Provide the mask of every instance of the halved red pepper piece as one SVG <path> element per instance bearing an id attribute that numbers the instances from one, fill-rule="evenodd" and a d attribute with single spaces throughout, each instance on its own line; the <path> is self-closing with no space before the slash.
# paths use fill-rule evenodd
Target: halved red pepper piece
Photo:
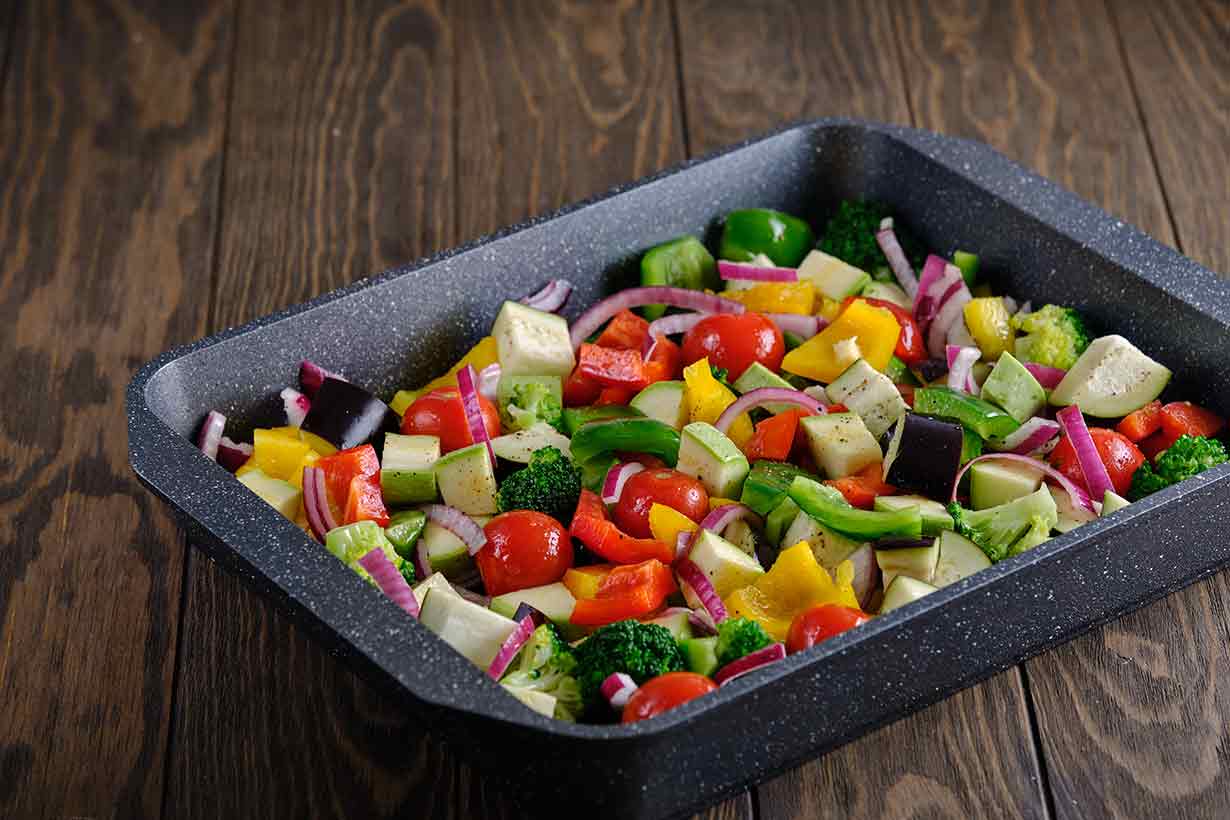
<path id="1" fill-rule="evenodd" d="M 1162 421 L 1162 402 L 1155 400 L 1123 418 L 1117 425 L 1116 430 L 1135 443 L 1140 442 L 1161 429 Z"/>
<path id="2" fill-rule="evenodd" d="M 633 565 L 617 566 L 603 579 L 594 598 L 577 600 L 570 619 L 573 624 L 587 626 L 599 626 L 631 618 L 639 618 L 651 614 L 663 606 L 668 596 L 677 589 L 673 574 L 667 565 L 660 561 L 651 559 Z"/>
<path id="3" fill-rule="evenodd" d="M 606 387 L 602 388 L 598 396 L 592 403 L 592 406 L 627 405 L 631 399 L 635 396 L 637 391 L 630 388 L 617 386 L 615 387 Z"/>
<path id="4" fill-rule="evenodd" d="M 1225 425 L 1225 420 L 1211 411 L 1187 401 L 1170 402 L 1162 407 L 1160 413 L 1161 428 L 1173 442 L 1183 435 L 1211 437 L 1217 434 Z"/>
<path id="5" fill-rule="evenodd" d="M 343 519 L 348 524 L 363 520 L 375 521 L 382 527 L 388 526 L 390 517 L 383 500 L 382 490 L 377 478 L 372 476 L 355 476 L 350 483 Z"/>
<path id="6" fill-rule="evenodd" d="M 651 383 L 658 381 L 680 379 L 682 372 L 682 350 L 679 345 L 664 336 L 658 336 L 657 342 L 646 363 L 647 381 Z"/>
<path id="7" fill-rule="evenodd" d="M 638 390 L 646 385 L 645 363 L 639 350 L 614 349 L 583 343 L 580 347 L 578 368 L 582 375 L 605 387 L 623 387 Z"/>
<path id="8" fill-rule="evenodd" d="M 582 490 L 570 529 L 570 534 L 597 555 L 617 564 L 633 564 L 652 559 L 656 559 L 668 564 L 674 560 L 674 547 L 658 540 L 632 538 L 621 531 L 608 517 L 605 505 L 597 494 L 588 490 Z"/>
<path id="9" fill-rule="evenodd" d="M 643 318 L 625 309 L 616 314 L 595 342 L 599 346 L 614 349 L 642 351 L 648 342 L 649 334 L 649 322 Z"/>
<path id="10" fill-rule="evenodd" d="M 567 407 L 580 407 L 593 405 L 601 394 L 603 389 L 602 385 L 582 374 L 579 366 L 574 368 L 563 384 L 563 404 Z"/>
<path id="11" fill-rule="evenodd" d="M 843 308 L 856 299 L 889 311 L 897 320 L 901 330 L 894 353 L 900 359 L 907 364 L 913 364 L 926 360 L 928 356 L 925 341 L 910 311 L 890 301 L 866 297 L 848 297 L 843 303 Z"/>
<path id="12" fill-rule="evenodd" d="M 890 495 L 896 492 L 896 488 L 882 481 L 882 465 L 878 462 L 870 465 L 854 475 L 832 480 L 828 480 L 824 483 L 837 489 L 851 506 L 863 509 L 872 509 L 876 497 L 882 495 Z"/>
<path id="13" fill-rule="evenodd" d="M 811 415 L 808 411 L 800 409 L 791 409 L 765 419 L 756 425 L 754 434 L 745 445 L 744 451 L 749 462 L 761 459 L 780 461 L 788 460 L 795 438 L 799 419 Z"/>
<path id="14" fill-rule="evenodd" d="M 323 470 L 329 499 L 336 512 L 348 506 L 351 483 L 357 477 L 372 477 L 378 475 L 380 468 L 379 459 L 373 445 L 366 444 L 356 447 L 339 451 L 331 455 L 320 458 L 315 465 Z"/>

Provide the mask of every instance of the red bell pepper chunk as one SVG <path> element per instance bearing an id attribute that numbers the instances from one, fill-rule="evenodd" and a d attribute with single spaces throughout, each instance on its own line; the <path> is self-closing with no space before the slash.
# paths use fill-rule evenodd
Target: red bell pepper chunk
<path id="1" fill-rule="evenodd" d="M 857 474 L 834 480 L 829 480 L 824 483 L 837 489 L 851 506 L 863 509 L 873 509 L 875 497 L 882 495 L 890 495 L 896 492 L 896 488 L 883 482 L 882 477 L 882 465 L 878 462 L 868 466 Z"/>
<path id="2" fill-rule="evenodd" d="M 563 404 L 567 407 L 578 407 L 592 405 L 599 398 L 603 389 L 602 385 L 582 374 L 579 367 L 575 367 L 563 384 Z"/>
<path id="3" fill-rule="evenodd" d="M 843 309 L 856 298 L 869 304 L 890 311 L 896 319 L 901 329 L 895 350 L 895 355 L 908 365 L 927 360 L 928 354 L 924 338 L 910 311 L 890 301 L 866 297 L 848 297 L 843 303 Z"/>
<path id="4" fill-rule="evenodd" d="M 592 402 L 593 406 L 621 405 L 627 405 L 631 399 L 635 396 L 637 391 L 626 387 L 604 387 L 601 391 L 596 399 Z"/>
<path id="5" fill-rule="evenodd" d="M 744 451 L 749 462 L 761 459 L 784 461 L 788 459 L 795 439 L 799 419 L 811 415 L 808 411 L 801 409 L 791 409 L 765 419 L 756 425 L 754 434 L 745 445 Z"/>
<path id="6" fill-rule="evenodd" d="M 656 344 L 646 364 L 647 368 L 652 365 L 657 365 L 663 374 L 661 378 L 651 379 L 651 383 L 655 380 L 669 380 L 681 378 L 682 370 L 682 350 L 680 346 L 665 336 L 658 336 Z"/>
<path id="7" fill-rule="evenodd" d="M 315 465 L 324 471 L 326 486 L 330 501 L 338 508 L 348 504 L 351 484 L 356 477 L 370 477 L 378 475 L 380 468 L 379 459 L 373 446 L 368 444 L 340 451 L 331 455 L 320 458 Z"/>
<path id="8" fill-rule="evenodd" d="M 1132 441 L 1138 443 L 1161 429 L 1162 421 L 1162 402 L 1155 400 L 1135 411 L 1122 419 L 1116 427 L 1118 431 Z"/>
<path id="9" fill-rule="evenodd" d="M 1225 420 L 1211 411 L 1186 401 L 1168 403 L 1161 408 L 1160 413 L 1161 428 L 1173 442 L 1183 435 L 1211 437 L 1217 434 L 1225 425 Z"/>
<path id="10" fill-rule="evenodd" d="M 578 368 L 583 375 L 601 385 L 608 387 L 623 387 L 639 390 L 645 386 L 646 380 L 644 361 L 639 350 L 623 350 L 607 348 L 583 343 L 580 348 Z"/>
<path id="11" fill-rule="evenodd" d="M 615 567 L 602 581 L 594 598 L 577 600 L 570 619 L 573 624 L 587 626 L 598 626 L 626 619 L 644 617 L 661 608 L 669 595 L 678 589 L 668 565 L 660 561 L 651 559 L 632 565 Z"/>
<path id="12" fill-rule="evenodd" d="M 599 346 L 614 349 L 642 351 L 648 342 L 649 334 L 649 322 L 629 310 L 625 309 L 616 314 L 595 342 Z"/>
<path id="13" fill-rule="evenodd" d="M 658 540 L 633 538 L 625 534 L 608 518 L 605 506 L 598 495 L 588 490 L 583 490 L 570 528 L 570 534 L 593 552 L 614 563 L 623 564 L 639 563 L 654 558 L 668 564 L 674 560 L 674 547 Z"/>
<path id="14" fill-rule="evenodd" d="M 373 520 L 382 527 L 388 526 L 390 517 L 383 500 L 382 490 L 377 478 L 369 476 L 357 476 L 352 479 L 349 487 L 343 520 L 347 524 L 363 520 Z"/>

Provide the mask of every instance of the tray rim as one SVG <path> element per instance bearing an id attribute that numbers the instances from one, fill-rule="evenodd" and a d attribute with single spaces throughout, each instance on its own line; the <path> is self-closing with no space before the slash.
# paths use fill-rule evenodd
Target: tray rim
<path id="1" fill-rule="evenodd" d="M 1230 311 L 1214 309 L 1230 303 L 1230 284 L 1206 268 L 1058 184 L 1022 166 L 984 143 L 915 128 L 844 117 L 827 117 L 792 122 L 768 132 L 672 165 L 652 174 L 416 260 L 358 280 L 311 299 L 164 351 L 140 367 L 126 389 L 131 468 L 145 485 L 202 528 L 213 531 L 208 523 L 185 511 L 164 486 L 147 450 L 131 446 L 134 434 L 151 432 L 150 425 L 183 444 L 163 460 L 182 463 L 199 455 L 192 443 L 171 429 L 150 406 L 145 390 L 164 367 L 193 353 L 274 324 L 399 277 L 424 271 L 444 262 L 747 148 L 799 132 L 848 127 L 883 135 L 921 153 L 1030 218 L 1053 229 L 1230 330 Z M 548 718 L 521 706 L 497 713 L 484 707 L 485 698 L 475 703 L 441 700 L 423 694 L 363 648 L 348 640 L 351 648 L 395 681 L 400 689 L 427 705 L 468 712 L 490 720 L 578 741 L 604 742 L 639 739 L 664 734 L 713 708 L 801 670 L 822 666 L 828 657 L 846 653 L 906 621 L 999 582 L 1022 570 L 1091 545 L 1097 537 L 1148 514 L 1189 491 L 1230 480 L 1230 464 L 1225 464 L 1155 494 L 1116 513 L 1056 537 L 1036 549 L 1004 561 L 885 616 L 879 616 L 856 632 L 843 634 L 808 652 L 792 655 L 755 675 L 733 680 L 711 698 L 688 703 L 648 721 L 631 724 L 575 724 Z M 510 704 L 518 702 L 458 654 L 449 653 L 474 673 L 463 684 L 483 687 Z M 404 613 L 351 573 L 347 573 L 375 606 L 384 606 L 381 621 L 404 617 Z M 1160 280 L 1156 272 L 1163 265 L 1135 266 L 1130 256 L 1142 253 L 1181 269 L 1182 280 Z M 993 172 L 970 172 L 970 164 L 956 165 L 964 151 L 1001 166 Z M 248 511 L 299 530 L 253 496 Z M 1061 211 L 1077 215 L 1066 228 L 1047 217 Z M 294 591 L 272 581 L 305 610 L 311 610 Z M 342 633 L 330 620 L 312 611 L 320 626 Z M 242 560 L 249 563 L 246 555 L 229 541 L 218 538 Z M 229 480 L 229 474 L 214 465 L 219 482 Z M 1020 189 L 1010 185 L 1008 172 L 1015 172 Z M 415 621 L 411 629 L 426 630 Z"/>

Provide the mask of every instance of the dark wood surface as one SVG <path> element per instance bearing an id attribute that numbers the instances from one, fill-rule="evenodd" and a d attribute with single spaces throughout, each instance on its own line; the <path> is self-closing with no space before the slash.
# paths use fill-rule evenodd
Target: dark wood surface
<path id="1" fill-rule="evenodd" d="M 1218 271 L 1230 270 L 1230 5 L 1223 0 L 859 1 L 618 0 L 596 4 L 471 0 L 390 2 L 20 2 L 0 11 L 0 366 L 19 377 L 0 397 L 0 817 L 514 817 L 500 792 L 430 739 L 396 703 L 378 695 L 194 549 L 128 471 L 121 396 L 134 367 L 159 351 L 797 118 L 845 113 L 980 138 Z M 712 818 L 1230 816 L 1230 776 L 1224 764 L 1230 724 L 1229 590 L 1221 573 L 710 810 Z"/>

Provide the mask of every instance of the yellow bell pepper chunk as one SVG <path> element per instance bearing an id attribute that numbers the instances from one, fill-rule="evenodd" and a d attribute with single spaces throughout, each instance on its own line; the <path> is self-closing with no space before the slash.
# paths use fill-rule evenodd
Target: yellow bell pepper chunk
<path id="1" fill-rule="evenodd" d="M 723 601 L 732 617 L 745 617 L 757 621 L 774 640 L 784 641 L 794 618 L 799 614 L 819 605 L 836 604 L 857 609 L 858 603 L 852 586 L 853 566 L 848 560 L 837 567 L 836 580 L 818 563 L 808 542 L 802 541 L 781 552 L 770 570 L 752 585 L 735 591 Z"/>
<path id="2" fill-rule="evenodd" d="M 652 535 L 655 539 L 674 546 L 680 532 L 695 532 L 699 527 L 695 522 L 675 509 L 663 504 L 653 503 L 650 509 L 648 519 Z"/>
<path id="3" fill-rule="evenodd" d="M 297 470 L 301 473 L 300 465 L 307 454 L 313 451 L 308 443 L 275 430 L 257 428 L 254 432 L 253 454 L 247 463 L 275 478 L 289 480 L 292 474 Z"/>
<path id="4" fill-rule="evenodd" d="M 737 500 L 711 496 L 709 500 L 709 508 L 710 512 L 719 508 L 720 507 L 738 503 L 741 503 Z"/>
<path id="5" fill-rule="evenodd" d="M 577 600 L 595 598 L 602 582 L 610 572 L 610 566 L 598 565 L 569 569 L 565 572 L 562 582 Z"/>
<path id="6" fill-rule="evenodd" d="M 321 456 L 328 456 L 337 452 L 337 448 L 324 438 L 314 433 L 291 426 L 283 426 L 272 428 L 267 432 L 307 443 L 311 449 Z"/>
<path id="7" fill-rule="evenodd" d="M 855 360 L 862 358 L 877 370 L 883 372 L 891 359 L 900 333 L 900 326 L 891 312 L 856 299 L 836 319 L 818 334 L 785 355 L 781 369 L 791 373 L 825 383 L 831 383 Z"/>
<path id="8" fill-rule="evenodd" d="M 817 306 L 816 313 L 827 321 L 831 322 L 836 319 L 842 310 L 842 302 L 821 295 L 819 305 Z"/>
<path id="9" fill-rule="evenodd" d="M 686 386 L 685 397 L 688 404 L 690 422 L 702 421 L 711 424 L 715 423 L 725 409 L 736 400 L 735 394 L 714 378 L 707 358 L 703 358 L 684 369 L 683 374 Z M 750 419 L 745 412 L 737 418 L 727 431 L 727 435 L 740 449 L 753 436 L 754 430 Z"/>
<path id="10" fill-rule="evenodd" d="M 294 486 L 302 490 L 303 470 L 308 467 L 314 466 L 317 461 L 321 458 L 320 454 L 311 450 L 304 455 L 297 467 L 293 469 L 287 480 Z"/>
<path id="11" fill-rule="evenodd" d="M 963 308 L 964 320 L 967 327 L 986 360 L 994 361 L 1004 352 L 1012 349 L 1015 333 L 1011 324 L 1011 316 L 1002 297 L 979 297 L 971 300 Z"/>
<path id="12" fill-rule="evenodd" d="M 763 283 L 746 289 L 722 292 L 723 297 L 742 303 L 751 311 L 766 313 L 784 313 L 806 315 L 812 315 L 815 306 L 816 296 L 816 286 L 810 281 L 780 283 Z"/>
<path id="13" fill-rule="evenodd" d="M 474 345 L 447 373 L 429 382 L 418 390 L 399 390 L 390 402 L 390 406 L 399 416 L 404 415 L 406 408 L 420 396 L 437 388 L 457 385 L 456 374 L 468 364 L 473 366 L 475 370 L 479 371 L 498 360 L 496 341 L 493 336 L 487 336 Z"/>

